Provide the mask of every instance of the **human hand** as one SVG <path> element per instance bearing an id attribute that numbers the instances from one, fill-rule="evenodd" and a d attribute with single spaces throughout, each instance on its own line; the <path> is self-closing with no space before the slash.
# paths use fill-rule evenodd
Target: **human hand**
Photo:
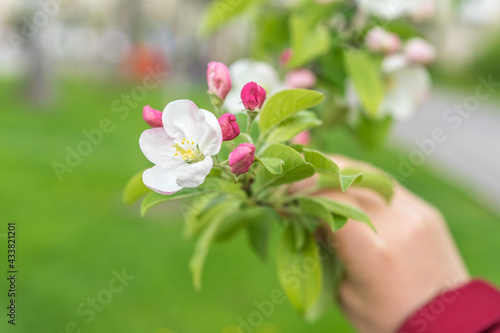
<path id="1" fill-rule="evenodd" d="M 367 189 L 351 188 L 346 193 L 330 190 L 317 192 L 313 195 L 321 196 L 350 204 L 364 210 L 371 219 L 378 233 L 374 233 L 366 224 L 350 221 L 339 231 L 332 235 L 338 257 L 344 264 L 346 271 L 345 278 L 339 290 L 340 305 L 351 322 L 360 332 L 381 333 L 395 332 L 411 314 L 446 289 L 454 288 L 469 281 L 469 275 L 442 216 L 436 209 L 398 184 L 393 199 L 389 205 L 381 197 Z M 352 165 L 350 161 L 335 159 L 341 166 Z"/>

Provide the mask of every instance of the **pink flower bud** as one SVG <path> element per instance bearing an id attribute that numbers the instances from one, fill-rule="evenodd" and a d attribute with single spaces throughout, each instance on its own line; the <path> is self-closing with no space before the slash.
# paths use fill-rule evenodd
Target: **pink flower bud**
<path id="1" fill-rule="evenodd" d="M 232 86 L 230 74 L 229 70 L 225 64 L 217 62 L 211 62 L 208 64 L 207 75 L 207 80 L 209 89 L 209 93 L 214 95 L 223 101 L 231 89 Z"/>
<path id="2" fill-rule="evenodd" d="M 300 133 L 291 140 L 291 142 L 292 144 L 309 145 L 311 140 L 310 132 L 307 130 Z"/>
<path id="3" fill-rule="evenodd" d="M 411 38 L 408 42 L 405 48 L 405 54 L 409 61 L 414 63 L 426 65 L 430 64 L 435 61 L 436 57 L 436 51 L 434 47 L 427 41 L 420 38 Z"/>
<path id="4" fill-rule="evenodd" d="M 240 175 L 246 173 L 250 168 L 250 167 L 254 161 L 255 157 L 255 145 L 248 143 L 241 144 L 234 150 L 229 154 L 229 164 L 231 168 L 231 172 L 236 175 Z"/>
<path id="5" fill-rule="evenodd" d="M 312 71 L 305 69 L 300 69 L 289 72 L 285 78 L 285 83 L 288 87 L 293 88 L 301 88 L 305 89 L 312 88 L 316 83 L 316 77 Z"/>
<path id="6" fill-rule="evenodd" d="M 143 107 L 143 118 L 147 124 L 148 124 L 152 127 L 163 127 L 162 118 L 162 112 L 158 110 L 152 108 L 148 105 L 147 105 Z"/>
<path id="7" fill-rule="evenodd" d="M 223 139 L 223 141 L 228 141 L 232 140 L 237 137 L 240 133 L 240 129 L 235 116 L 234 114 L 226 113 L 225 112 L 218 120 L 219 123 L 221 127 Z"/>
<path id="8" fill-rule="evenodd" d="M 279 59 L 280 66 L 285 67 L 288 63 L 292 56 L 292 49 L 290 48 L 284 49 L 280 56 L 280 61 Z"/>
<path id="9" fill-rule="evenodd" d="M 266 97 L 266 90 L 254 82 L 248 82 L 243 88 L 241 92 L 241 97 L 243 104 L 247 110 L 253 111 L 257 111 L 261 109 L 265 101 Z"/>
<path id="10" fill-rule="evenodd" d="M 386 31 L 380 27 L 375 27 L 369 31 L 366 37 L 366 44 L 369 50 L 373 52 L 380 53 L 384 53 L 388 54 L 397 52 L 401 47 L 401 42 L 400 38 L 396 34 L 392 33 Z"/>

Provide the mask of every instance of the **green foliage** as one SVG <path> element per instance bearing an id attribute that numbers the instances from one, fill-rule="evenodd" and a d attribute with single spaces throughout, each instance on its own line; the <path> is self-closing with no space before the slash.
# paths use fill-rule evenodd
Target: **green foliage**
<path id="1" fill-rule="evenodd" d="M 357 187 L 367 188 L 376 192 L 384 198 L 388 203 L 391 200 L 395 190 L 395 180 L 387 173 L 381 170 L 369 171 L 363 170 L 359 168 L 350 167 L 342 170 L 342 173 L 346 175 L 353 175 L 361 173 L 364 175 L 359 182 L 355 182 L 352 186 Z M 318 181 L 318 186 L 324 188 L 328 188 L 340 186 L 337 178 L 326 175 L 322 175 Z"/>
<path id="2" fill-rule="evenodd" d="M 378 118 L 379 107 L 384 97 L 385 92 L 380 73 L 380 64 L 371 57 L 366 51 L 355 49 L 345 49 L 344 52 L 345 66 L 350 77 L 361 100 L 361 102 L 368 115 L 373 118 Z"/>
<path id="3" fill-rule="evenodd" d="M 260 115 L 259 126 L 261 133 L 265 133 L 273 128 L 278 126 L 283 122 L 300 111 L 308 109 L 320 103 L 324 99 L 324 95 L 321 93 L 316 91 L 303 89 L 291 89 L 278 92 L 270 97 L 265 104 Z"/>
<path id="4" fill-rule="evenodd" d="M 269 56 L 275 57 L 276 54 L 280 54 L 283 50 L 289 46 L 288 43 L 290 37 L 288 29 L 282 29 L 288 25 L 288 13 L 281 11 L 270 9 L 266 12 L 260 11 L 260 15 L 257 15 L 255 23 L 256 35 L 253 50 L 254 56 L 257 58 L 265 59 Z"/>
<path id="5" fill-rule="evenodd" d="M 306 148 L 303 149 L 304 155 L 305 160 L 313 165 L 318 172 L 328 174 L 337 177 L 339 182 L 340 187 L 342 191 L 346 191 L 354 182 L 358 181 L 362 178 L 363 174 L 362 173 L 345 175 L 341 172 L 339 166 L 329 158 L 320 152 L 312 150 Z"/>
<path id="6" fill-rule="evenodd" d="M 318 246 L 320 257 L 320 261 L 322 268 L 322 282 L 320 295 L 313 307 L 306 312 L 305 317 L 308 321 L 313 321 L 319 318 L 322 314 L 336 303 L 336 297 L 338 294 L 338 287 L 342 280 L 344 270 L 340 260 L 336 257 L 332 243 L 329 239 L 329 232 L 321 228 L 321 231 L 317 237 Z"/>
<path id="7" fill-rule="evenodd" d="M 195 248 L 189 267 L 193 276 L 193 283 L 196 289 L 201 289 L 201 279 L 203 267 L 210 247 L 213 242 L 216 238 L 218 233 L 226 221 L 227 223 L 227 218 L 236 212 L 241 203 L 237 201 L 224 201 L 211 209 L 202 217 L 209 221 L 207 227 L 203 230 Z"/>
<path id="8" fill-rule="evenodd" d="M 201 26 L 201 30 L 204 35 L 208 35 L 212 33 L 217 29 L 228 22 L 242 14 L 249 11 L 266 0 L 254 0 L 236 1 L 218 0 L 214 0 L 208 7 L 203 20 L 203 24 Z"/>
<path id="9" fill-rule="evenodd" d="M 259 180 L 261 183 L 263 188 L 291 183 L 310 177 L 315 173 L 315 170 L 311 163 L 306 163 L 303 157 L 295 150 L 285 145 L 279 144 L 274 144 L 267 147 L 261 155 L 263 157 L 267 157 L 276 158 L 284 161 L 283 172 L 278 175 L 274 175 L 266 170 L 262 170 L 260 174 Z"/>
<path id="10" fill-rule="evenodd" d="M 284 161 L 281 159 L 273 157 L 264 157 L 260 158 L 256 156 L 255 160 L 265 166 L 265 167 L 271 174 L 276 175 L 283 173 L 283 169 Z"/>
<path id="11" fill-rule="evenodd" d="M 144 195 L 152 191 L 145 186 L 142 179 L 142 175 L 144 171 L 144 169 L 134 175 L 127 183 L 123 192 L 123 201 L 127 204 L 131 204 L 140 199 Z"/>
<path id="12" fill-rule="evenodd" d="M 356 129 L 356 132 L 360 141 L 367 147 L 373 149 L 380 148 L 384 143 L 388 135 L 389 135 L 392 124 L 392 118 L 388 116 L 382 118 L 376 119 L 369 117 L 363 114 L 361 114 L 359 118 L 359 122 Z"/>
<path id="13" fill-rule="evenodd" d="M 299 203 L 300 207 L 304 213 L 319 219 L 323 221 L 331 226 L 332 230 L 336 229 L 332 213 L 320 202 L 314 200 L 314 199 L 304 197 L 299 199 Z"/>
<path id="14" fill-rule="evenodd" d="M 370 219 L 364 212 L 357 208 L 347 204 L 341 202 L 330 200 L 325 198 L 315 197 L 313 199 L 325 206 L 328 210 L 334 214 L 352 219 L 366 224 L 375 231 L 376 230 L 372 223 Z"/>
<path id="15" fill-rule="evenodd" d="M 296 68 L 304 65 L 318 57 L 328 52 L 330 45 L 329 33 L 327 27 L 319 24 L 317 19 L 314 15 L 310 15 L 302 13 L 295 13 L 290 18 L 289 23 L 289 27 L 291 34 L 291 42 L 293 53 L 293 55 L 288 64 L 288 68 Z"/>
<path id="16" fill-rule="evenodd" d="M 291 303 L 299 313 L 306 314 L 316 303 L 320 294 L 322 283 L 322 266 L 318 259 L 319 252 L 314 236 L 308 232 L 304 242 L 304 246 L 299 250 L 297 250 L 295 236 L 292 228 L 289 226 L 284 229 L 279 241 L 277 248 L 277 264 L 279 281 Z"/>
<path id="17" fill-rule="evenodd" d="M 199 188 L 185 188 L 173 194 L 165 195 L 154 192 L 149 193 L 144 199 L 141 204 L 141 215 L 144 216 L 149 209 L 161 203 L 169 201 L 190 198 L 195 196 L 207 194 L 215 191 L 212 190 L 207 190 L 203 188 L 197 187 Z"/>
<path id="18" fill-rule="evenodd" d="M 259 211 L 252 215 L 248 218 L 247 231 L 248 239 L 251 247 L 259 258 L 264 261 L 267 260 L 271 226 L 273 222 L 277 221 L 279 217 L 276 212 L 272 209 L 268 207 L 259 207 Z"/>
<path id="19" fill-rule="evenodd" d="M 301 111 L 296 114 L 290 117 L 281 123 L 270 131 L 266 141 L 270 144 L 275 143 L 281 143 L 286 142 L 294 138 L 295 136 L 304 131 L 321 125 L 322 123 L 313 112 L 309 111 Z"/>

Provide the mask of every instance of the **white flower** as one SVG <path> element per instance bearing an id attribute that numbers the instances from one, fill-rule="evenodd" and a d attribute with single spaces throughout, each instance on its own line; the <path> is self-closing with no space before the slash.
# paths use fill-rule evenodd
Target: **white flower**
<path id="1" fill-rule="evenodd" d="M 426 67 L 419 65 L 411 64 L 403 54 L 396 54 L 385 58 L 382 65 L 382 73 L 384 80 L 385 95 L 378 110 L 378 115 L 390 115 L 397 120 L 405 120 L 414 115 L 430 95 L 431 85 L 431 79 Z M 352 111 L 350 121 L 354 121 L 358 114 L 360 106 L 360 99 L 352 82 L 347 82 L 347 89 L 346 100 Z"/>
<path id="2" fill-rule="evenodd" d="M 419 65 L 405 65 L 405 61 L 401 59 L 405 56 L 401 55 L 394 55 L 386 58 L 383 63 L 382 68 L 385 78 L 385 97 L 379 109 L 379 114 L 391 114 L 396 120 L 404 120 L 410 118 L 426 100 L 430 94 L 431 84 L 431 79 L 426 67 Z"/>
<path id="3" fill-rule="evenodd" d="M 241 91 L 245 85 L 250 82 L 255 82 L 266 90 L 268 97 L 286 88 L 284 84 L 282 83 L 276 70 L 270 65 L 263 62 L 259 62 L 248 59 L 241 59 L 229 66 L 229 69 L 232 80 L 232 88 L 226 98 L 224 106 L 229 112 L 234 113 L 240 112 L 245 108 L 242 103 L 241 98 Z"/>
<path id="4" fill-rule="evenodd" d="M 429 19 L 434 13 L 437 0 L 363 0 L 357 0 L 360 7 L 365 11 L 374 15 L 390 20 L 396 19 L 403 16 L 409 16 L 418 19 Z"/>
<path id="5" fill-rule="evenodd" d="M 143 132 L 139 140 L 140 148 L 144 154 L 155 166 L 143 172 L 143 182 L 149 188 L 161 194 L 172 194 L 185 187 L 192 188 L 201 185 L 211 170 L 213 165 L 212 155 L 216 155 L 220 150 L 222 143 L 222 133 L 217 118 L 210 112 L 199 108 L 190 100 L 178 100 L 170 103 L 165 107 L 162 117 L 163 127 L 149 129 Z"/>

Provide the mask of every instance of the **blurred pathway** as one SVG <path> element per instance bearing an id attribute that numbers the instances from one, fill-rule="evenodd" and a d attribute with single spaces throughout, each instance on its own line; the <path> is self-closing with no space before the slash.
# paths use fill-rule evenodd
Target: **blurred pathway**
<path id="1" fill-rule="evenodd" d="M 410 151 L 403 156 L 401 163 L 407 165 L 401 167 L 404 175 L 413 165 L 425 164 L 438 167 L 442 174 L 457 180 L 476 197 L 480 200 L 484 200 L 490 207 L 500 213 L 500 104 L 496 105 L 483 96 L 483 100 L 477 95 L 464 96 L 438 90 L 422 111 L 409 121 L 397 122 L 390 142 L 401 144 Z"/>

